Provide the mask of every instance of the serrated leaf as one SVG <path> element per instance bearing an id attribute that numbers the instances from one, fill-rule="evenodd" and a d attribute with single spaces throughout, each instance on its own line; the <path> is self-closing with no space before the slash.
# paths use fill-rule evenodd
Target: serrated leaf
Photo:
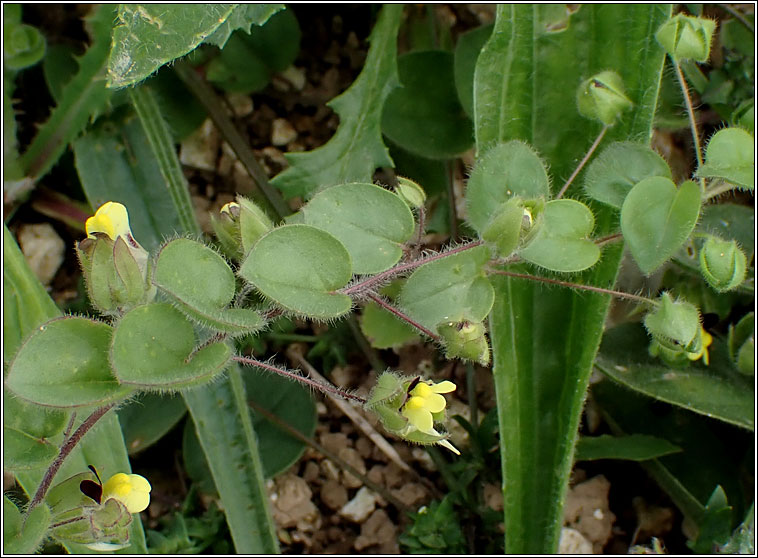
<path id="1" fill-rule="evenodd" d="M 107 357 L 112 328 L 106 324 L 81 317 L 62 317 L 46 322 L 25 341 L 9 367 L 6 384 L 12 392 L 23 399 L 43 406 L 64 408 L 102 405 L 124 399 L 133 389 L 122 385 L 112 375 Z"/>
<path id="2" fill-rule="evenodd" d="M 498 210 L 499 206 L 515 195 L 524 199 L 543 198 L 549 196 L 549 180 L 545 166 L 533 148 L 521 141 L 514 140 L 495 145 L 480 156 L 469 178 L 466 189 L 466 203 L 468 210 L 468 220 L 475 229 L 481 233 L 494 213 Z"/>
<path id="3" fill-rule="evenodd" d="M 734 184 L 739 187 L 750 190 L 754 190 L 755 174 L 755 141 L 748 131 L 738 128 L 726 128 L 716 132 L 707 145 L 704 164 L 697 171 L 697 176 L 707 178 L 720 178 Z"/>
<path id="4" fill-rule="evenodd" d="M 592 198 L 620 209 L 626 196 L 635 184 L 648 177 L 657 176 L 671 179 L 671 171 L 664 159 L 647 145 L 631 142 L 615 142 L 602 151 L 592 162 L 587 169 L 584 179 L 584 191 Z"/>
<path id="5" fill-rule="evenodd" d="M 483 268 L 490 258 L 489 248 L 483 246 L 479 246 L 421 266 L 410 276 L 403 287 L 398 300 L 401 307 L 414 319 L 433 332 L 441 322 L 460 322 L 466 320 L 474 322 L 480 322 L 485 319 L 492 307 L 494 295 L 491 284 L 484 274 Z"/>
<path id="6" fill-rule="evenodd" d="M 256 243 L 239 270 L 239 275 L 251 283 L 263 294 L 288 310 L 311 317 L 324 319 L 337 317 L 349 311 L 352 304 L 350 297 L 334 291 L 345 286 L 352 276 L 350 255 L 344 246 L 331 234 L 308 225 L 295 224 L 282 226 L 268 233 Z"/>
<path id="7" fill-rule="evenodd" d="M 223 49 L 228 39 L 235 30 L 240 30 L 251 34 L 254 25 L 262 26 L 275 14 L 280 11 L 285 9 L 284 4 L 243 4 L 241 5 L 236 5 L 222 24 L 210 35 L 205 39 L 205 43 L 215 45 Z"/>
<path id="8" fill-rule="evenodd" d="M 133 84 L 144 79 L 165 64 L 188 53 L 205 41 L 222 47 L 231 33 L 238 28 L 249 29 L 252 23 L 263 24 L 271 14 L 281 9 L 282 5 L 239 6 L 235 4 L 120 4 L 113 30 L 112 48 L 108 60 L 107 87 L 118 88 Z"/>
<path id="9" fill-rule="evenodd" d="M 638 434 L 634 435 L 616 437 L 608 435 L 594 436 L 582 436 L 577 443 L 575 461 L 587 461 L 603 459 L 617 459 L 637 461 L 642 461 L 682 451 L 682 449 L 665 439 L 647 435 Z"/>
<path id="10" fill-rule="evenodd" d="M 93 42 L 86 52 L 79 60 L 79 71 L 64 88 L 61 99 L 28 148 L 21 157 L 21 164 L 28 177 L 37 180 L 46 174 L 64 152 L 68 144 L 80 134 L 90 120 L 107 105 L 111 94 L 106 88 L 103 80 L 110 39 L 110 27 L 115 9 L 112 5 L 101 5 L 95 12 L 94 17 L 90 20 L 93 31 Z"/>
<path id="11" fill-rule="evenodd" d="M 159 252 L 153 278 L 153 282 L 178 303 L 181 310 L 191 318 L 210 328 L 233 335 L 247 334 L 261 327 L 263 323 L 261 316 L 253 310 L 240 308 L 227 308 L 234 296 L 236 287 L 234 274 L 222 256 L 200 242 L 185 237 L 168 242 Z"/>
<path id="12" fill-rule="evenodd" d="M 632 255 L 644 274 L 650 274 L 672 257 L 690 235 L 698 219 L 701 203 L 700 189 L 697 184 L 691 181 L 686 181 L 677 188 L 671 180 L 663 177 L 651 177 L 641 181 L 634 186 L 625 199 L 621 212 L 621 228 Z"/>
<path id="13" fill-rule="evenodd" d="M 594 216 L 587 206 L 575 200 L 561 199 L 551 201 L 545 204 L 542 221 L 534 237 L 518 254 L 525 260 L 550 270 L 562 272 L 577 272 L 589 268 L 597 262 L 601 252 L 595 243 L 587 238 L 594 228 Z"/>
<path id="14" fill-rule="evenodd" d="M 371 182 L 373 172 L 377 167 L 393 165 L 382 139 L 380 126 L 381 112 L 387 96 L 399 83 L 396 64 L 396 42 L 398 29 L 402 18 L 403 5 L 388 4 L 383 7 L 370 37 L 371 46 L 363 69 L 354 83 L 344 93 L 327 103 L 340 116 L 340 124 L 335 134 L 325 145 L 306 153 L 289 153 L 284 155 L 291 166 L 271 180 L 287 197 L 300 196 L 307 198 L 323 187 L 345 182 Z"/>
<path id="15" fill-rule="evenodd" d="M 398 71 L 402 87 L 394 90 L 387 97 L 382 115 L 382 131 L 391 140 L 410 152 L 427 158 L 442 159 L 452 158 L 471 147 L 473 143 L 473 128 L 471 122 L 458 101 L 455 86 L 452 53 L 440 50 L 408 52 L 397 59 Z"/>
<path id="16" fill-rule="evenodd" d="M 231 348 L 223 342 L 208 343 L 198 350 L 192 325 L 180 311 L 167 303 L 155 303 L 138 307 L 125 314 L 118 323 L 114 332 L 110 355 L 113 369 L 120 382 L 145 388 L 164 389 L 179 389 L 205 383 L 221 372 L 227 365 L 231 356 Z"/>
<path id="17" fill-rule="evenodd" d="M 373 274 L 386 270 L 399 261 L 403 253 L 403 244 L 408 241 L 413 234 L 415 225 L 413 216 L 408 207 L 397 195 L 373 184 L 352 183 L 334 186 L 326 189 L 314 196 L 301 210 L 305 224 L 311 225 L 330 233 L 344 245 L 351 257 L 353 274 Z"/>

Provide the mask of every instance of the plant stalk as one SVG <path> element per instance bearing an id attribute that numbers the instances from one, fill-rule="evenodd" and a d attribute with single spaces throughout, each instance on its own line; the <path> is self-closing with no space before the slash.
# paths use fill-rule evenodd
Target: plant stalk
<path id="1" fill-rule="evenodd" d="M 583 158 L 570 176 L 557 195 L 555 199 L 560 199 L 581 171 L 588 161 L 604 137 L 610 125 L 604 125 L 597 137 Z"/>
<path id="2" fill-rule="evenodd" d="M 373 292 L 367 293 L 367 297 L 380 306 L 394 315 L 412 326 L 434 340 L 439 340 L 439 336 L 429 330 L 414 320 Z"/>
<path id="3" fill-rule="evenodd" d="M 83 437 L 115 404 L 111 404 L 99 408 L 92 412 L 70 436 L 64 440 L 58 455 L 47 470 L 36 492 L 27 509 L 27 515 L 35 507 L 42 502 L 55 476 L 65 460 Z"/>
<path id="4" fill-rule="evenodd" d="M 673 64 L 683 95 L 688 114 L 698 168 L 702 167 L 703 161 L 699 133 L 697 127 L 697 123 L 692 102 L 687 84 L 679 63 L 672 59 Z M 701 192 L 705 193 L 705 179 L 700 177 L 700 181 Z"/>

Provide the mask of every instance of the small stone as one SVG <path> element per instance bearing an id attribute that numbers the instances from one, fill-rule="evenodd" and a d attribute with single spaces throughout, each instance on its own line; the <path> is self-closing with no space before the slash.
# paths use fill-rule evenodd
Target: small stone
<path id="1" fill-rule="evenodd" d="M 305 468 L 302 476 L 305 481 L 310 484 L 317 480 L 319 476 L 320 472 L 320 468 L 318 464 L 314 461 L 308 461 L 305 466 Z"/>
<path id="2" fill-rule="evenodd" d="M 609 509 L 608 498 L 610 483 L 603 475 L 598 475 L 571 488 L 567 496 L 564 511 L 564 524 L 577 530 L 592 544 L 595 553 L 602 553 L 602 549 L 611 537 L 615 516 Z"/>
<path id="3" fill-rule="evenodd" d="M 384 510 L 379 509 L 373 512 L 369 518 L 361 525 L 361 530 L 360 534 L 356 539 L 353 545 L 356 550 L 361 551 L 373 545 L 380 545 L 378 549 L 378 554 L 399 554 L 399 548 L 397 544 L 397 529 Z"/>
<path id="4" fill-rule="evenodd" d="M 361 436 L 355 443 L 355 447 L 359 454 L 364 460 L 370 457 L 372 451 L 373 445 L 367 437 Z"/>
<path id="5" fill-rule="evenodd" d="M 336 465 L 332 461 L 328 459 L 324 459 L 320 465 L 321 470 L 324 477 L 329 480 L 335 480 L 335 481 L 339 479 L 340 472 Z"/>
<path id="6" fill-rule="evenodd" d="M 294 127 L 290 124 L 288 120 L 281 118 L 277 118 L 272 122 L 271 143 L 275 146 L 283 146 L 295 140 L 298 134 Z"/>
<path id="7" fill-rule="evenodd" d="M 330 480 L 323 485 L 320 492 L 320 496 L 323 503 L 332 510 L 336 510 L 344 506 L 348 500 L 348 495 L 347 490 L 343 485 L 336 481 Z"/>
<path id="8" fill-rule="evenodd" d="M 593 545 L 578 531 L 571 528 L 564 527 L 562 529 L 559 543 L 558 554 L 593 554 Z"/>
<path id="9" fill-rule="evenodd" d="M 289 67 L 278 74 L 278 75 L 291 84 L 292 88 L 298 91 L 302 91 L 306 84 L 306 75 L 304 69 L 293 66 L 289 66 Z"/>
<path id="10" fill-rule="evenodd" d="M 331 432 L 322 434 L 319 438 L 320 444 L 329 452 L 337 455 L 342 448 L 350 447 L 351 444 L 349 438 L 343 433 L 334 433 Z"/>
<path id="11" fill-rule="evenodd" d="M 311 500 L 312 492 L 304 479 L 290 474 L 285 474 L 276 479 L 273 493 L 271 498 L 272 506 L 272 514 L 278 526 L 284 528 L 297 526 L 301 528 L 303 523 L 311 521 L 318 517 L 318 510 Z"/>
<path id="12" fill-rule="evenodd" d="M 249 95 L 237 93 L 228 93 L 226 97 L 236 117 L 242 117 L 250 115 L 253 111 L 254 107 L 252 97 Z"/>
<path id="13" fill-rule="evenodd" d="M 208 117 L 198 129 L 181 143 L 180 150 L 180 162 L 185 165 L 195 168 L 210 171 L 216 170 L 216 162 L 220 139 L 217 131 L 211 119 Z"/>
<path id="14" fill-rule="evenodd" d="M 349 520 L 360 523 L 364 520 L 374 511 L 376 504 L 376 497 L 374 493 L 366 487 L 362 487 L 353 498 L 338 511 L 339 515 Z"/>
<path id="15" fill-rule="evenodd" d="M 261 149 L 261 152 L 264 156 L 266 158 L 280 167 L 285 168 L 289 165 L 282 151 L 272 146 L 268 146 Z"/>
<path id="16" fill-rule="evenodd" d="M 421 447 L 414 447 L 411 451 L 412 457 L 420 464 L 422 468 L 429 472 L 433 472 L 437 471 L 437 467 L 429 454 L 426 450 Z M 461 446 L 458 444 L 454 444 L 458 447 Z"/>
<path id="17" fill-rule="evenodd" d="M 384 466 L 376 464 L 370 469 L 367 474 L 367 478 L 374 483 L 378 485 L 384 484 L 384 477 L 383 472 Z"/>
<path id="18" fill-rule="evenodd" d="M 498 483 L 488 483 L 483 485 L 483 497 L 485 505 L 497 511 L 502 511 L 504 507 L 504 502 L 503 491 Z"/>
<path id="19" fill-rule="evenodd" d="M 425 486 L 418 483 L 409 483 L 405 485 L 391 490 L 391 494 L 410 508 L 416 508 L 428 498 L 428 492 Z"/>
<path id="20" fill-rule="evenodd" d="M 353 467 L 356 471 L 362 475 L 365 475 L 366 471 L 366 467 L 364 461 L 355 449 L 351 448 L 343 448 L 338 453 L 338 457 Z M 357 488 L 363 485 L 363 481 L 352 474 L 342 470 L 342 483 L 348 488 Z"/>
<path id="21" fill-rule="evenodd" d="M 49 285 L 63 262 L 65 253 L 65 243 L 49 223 L 22 225 L 18 231 L 18 240 L 20 247 L 29 266 L 43 285 Z"/>

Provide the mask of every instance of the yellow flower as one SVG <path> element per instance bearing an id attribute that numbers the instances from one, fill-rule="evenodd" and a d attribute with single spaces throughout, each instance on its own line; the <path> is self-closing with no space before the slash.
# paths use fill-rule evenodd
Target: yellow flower
<path id="1" fill-rule="evenodd" d="M 103 485 L 102 502 L 104 502 L 111 498 L 118 500 L 123 504 L 130 513 L 137 513 L 146 509 L 149 505 L 151 485 L 144 477 L 134 474 L 117 473 L 113 476 Z"/>
<path id="2" fill-rule="evenodd" d="M 110 239 L 115 241 L 119 236 L 123 236 L 126 241 L 132 238 L 127 210 L 124 205 L 117 202 L 109 201 L 99 207 L 94 215 L 87 220 L 85 225 L 86 231 L 89 237 L 94 238 L 94 233 L 105 233 Z"/>
<path id="3" fill-rule="evenodd" d="M 409 393 L 410 398 L 406 402 L 401 413 L 409 422 L 413 426 L 421 432 L 433 432 L 433 413 L 438 413 L 444 410 L 446 406 L 446 400 L 440 393 L 448 393 L 454 391 L 456 388 L 455 384 L 449 381 L 444 381 L 438 384 L 431 385 L 422 381 L 417 384 Z"/>
<path id="4" fill-rule="evenodd" d="M 691 360 L 694 361 L 702 358 L 704 364 L 707 366 L 709 365 L 709 354 L 708 349 L 713 341 L 713 337 L 704 329 L 702 329 L 702 341 L 701 348 L 698 352 L 692 353 L 687 353 L 687 357 Z"/>

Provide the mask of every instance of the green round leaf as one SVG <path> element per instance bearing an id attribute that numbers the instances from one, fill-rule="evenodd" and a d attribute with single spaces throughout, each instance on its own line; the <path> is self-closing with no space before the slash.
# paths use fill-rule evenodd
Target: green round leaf
<path id="1" fill-rule="evenodd" d="M 47 505 L 41 504 L 36 507 L 24 518 L 17 507 L 8 497 L 3 495 L 3 554 L 32 554 L 37 551 L 48 534 L 48 529 L 51 522 L 51 513 Z"/>
<path id="2" fill-rule="evenodd" d="M 707 178 L 720 178 L 745 189 L 753 190 L 755 178 L 755 159 L 754 154 L 755 142 L 751 134 L 740 128 L 726 128 L 717 132 L 710 140 L 706 149 L 705 163 L 697 170 L 697 176 Z"/>
<path id="3" fill-rule="evenodd" d="M 587 206 L 575 200 L 561 199 L 546 203 L 541 222 L 533 238 L 518 254 L 525 260 L 550 270 L 562 272 L 577 272 L 589 268 L 597 262 L 600 256 L 600 250 L 592 240 L 587 239 L 594 227 L 594 216 Z"/>
<path id="4" fill-rule="evenodd" d="M 6 382 L 9 389 L 24 400 L 44 406 L 65 408 L 103 405 L 125 398 L 133 389 L 120 385 L 112 373 L 107 360 L 112 328 L 106 324 L 81 317 L 64 317 L 52 320 L 39 327 L 25 342 L 10 365 Z"/>
<path id="5" fill-rule="evenodd" d="M 222 256 L 200 242 L 185 238 L 179 238 L 168 243 L 162 248 L 158 256 L 153 282 L 180 304 L 179 308 L 189 316 L 210 328 L 230 334 L 244 334 L 249 333 L 261 327 L 264 322 L 258 313 L 247 309 L 226 309 L 235 294 L 235 276 Z"/>
<path id="6" fill-rule="evenodd" d="M 402 246 L 413 234 L 415 225 L 411 210 L 397 195 L 373 184 L 353 183 L 334 186 L 322 191 L 311 199 L 301 210 L 304 217 L 304 223 L 328 232 L 342 243 L 350 255 L 352 263 L 352 272 L 359 274 L 373 274 L 386 270 L 399 261 L 403 253 Z"/>
<path id="7" fill-rule="evenodd" d="M 263 236 L 255 245 L 240 268 L 239 274 L 253 285 L 264 295 L 288 310 L 314 318 L 334 318 L 349 312 L 352 302 L 348 296 L 335 291 L 345 286 L 352 276 L 351 257 L 344 245 L 331 234 L 309 225 L 295 224 L 280 227 Z"/>
<path id="8" fill-rule="evenodd" d="M 364 307 L 360 320 L 360 328 L 370 343 L 372 347 L 379 349 L 398 347 L 410 341 L 418 338 L 416 331 L 409 325 L 373 302 Z"/>
<path id="9" fill-rule="evenodd" d="M 467 185 L 466 196 L 469 223 L 481 234 L 490 218 L 502 203 L 515 196 L 527 199 L 549 196 L 549 180 L 545 165 L 534 150 L 527 144 L 517 140 L 513 140 L 506 143 L 495 145 L 480 157 L 472 172 Z"/>
<path id="10" fill-rule="evenodd" d="M 671 171 L 664 159 L 652 149 L 646 145 L 632 142 L 615 142 L 606 148 L 589 166 L 584 177 L 584 188 L 587 195 L 594 199 L 620 209 L 626 196 L 635 184 L 648 177 L 657 176 L 671 179 Z"/>
<path id="11" fill-rule="evenodd" d="M 452 157 L 470 148 L 473 143 L 473 125 L 458 101 L 455 85 L 452 53 L 434 50 L 411 52 L 397 57 L 398 71 L 402 86 L 393 90 L 385 102 L 382 114 L 382 132 L 394 142 L 412 153 L 429 158 L 443 159 Z"/>
<path id="12" fill-rule="evenodd" d="M 400 305 L 408 315 L 433 332 L 441 322 L 483 321 L 491 310 L 494 300 L 494 292 L 492 286 L 484 273 L 483 267 L 490 259 L 489 249 L 484 246 L 480 246 L 428 263 L 420 267 L 409 277 L 402 290 L 399 299 Z"/>
<path id="13" fill-rule="evenodd" d="M 123 316 L 115 329 L 111 351 L 111 361 L 116 375 L 122 383 L 148 388 L 179 389 L 205 383 L 221 372 L 227 365 L 231 356 L 231 348 L 223 342 L 212 343 L 195 352 L 196 346 L 195 335 L 192 325 L 180 311 L 166 303 L 156 303 L 137 307 Z"/>
<path id="14" fill-rule="evenodd" d="M 621 228 L 632 255 L 642 271 L 646 274 L 652 273 L 673 255 L 690 235 L 697 221 L 700 212 L 701 198 L 700 190 L 697 184 L 691 181 L 685 181 L 678 189 L 671 180 L 663 177 L 651 177 L 638 182 L 629 193 L 623 204 L 621 212 Z"/>
<path id="15" fill-rule="evenodd" d="M 14 397 L 5 391 L 3 403 L 3 424 L 4 446 L 3 451 L 4 467 L 9 470 L 31 469 L 40 468 L 48 465 L 58 453 L 58 447 L 52 443 L 48 439 L 62 432 L 67 423 L 69 414 L 63 411 L 43 409 Z"/>

